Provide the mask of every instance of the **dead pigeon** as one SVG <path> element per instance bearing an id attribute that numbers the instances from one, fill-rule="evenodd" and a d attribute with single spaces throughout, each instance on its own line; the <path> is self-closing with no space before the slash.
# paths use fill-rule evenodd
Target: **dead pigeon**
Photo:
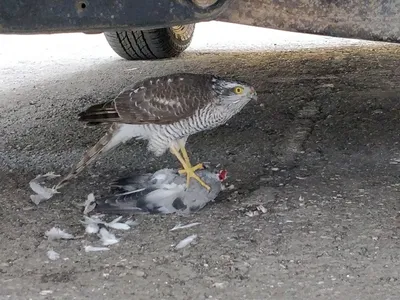
<path id="1" fill-rule="evenodd" d="M 211 188 L 209 191 L 203 188 L 198 181 L 193 180 L 192 184 L 188 188 L 186 185 L 186 176 L 179 174 L 178 169 L 162 169 L 154 173 L 149 173 L 130 177 L 122 178 L 112 184 L 112 194 L 96 199 L 94 212 L 110 214 L 169 214 L 178 212 L 184 214 L 196 212 L 201 209 L 208 203 L 214 200 L 222 189 L 222 181 L 226 179 L 227 171 L 223 170 L 216 172 L 206 169 L 196 171 L 196 174 L 206 182 Z"/>

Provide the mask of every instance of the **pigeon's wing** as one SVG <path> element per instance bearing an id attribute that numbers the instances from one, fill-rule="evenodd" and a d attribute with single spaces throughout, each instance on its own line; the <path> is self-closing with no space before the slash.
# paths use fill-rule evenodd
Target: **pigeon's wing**
<path id="1" fill-rule="evenodd" d="M 130 124 L 170 124 L 191 116 L 198 110 L 209 104 L 215 96 L 212 87 L 214 77 L 210 75 L 190 74 L 183 73 L 165 76 L 157 78 L 149 78 L 120 93 L 114 100 L 100 104 L 94 105 L 90 107 L 79 115 L 79 120 L 93 124 L 114 122 Z"/>
<path id="2" fill-rule="evenodd" d="M 95 205 L 94 211 L 98 213 L 113 214 L 143 214 L 150 213 L 141 204 L 140 199 L 144 198 L 147 191 L 141 190 L 135 193 L 127 193 L 122 195 L 114 196 L 116 195 L 106 196 L 95 200 L 96 207 Z"/>
<path id="3" fill-rule="evenodd" d="M 184 185 L 177 185 L 173 184 L 171 185 L 166 185 L 162 188 L 150 188 L 142 190 L 138 190 L 133 192 L 128 192 L 124 194 L 115 196 L 115 195 L 97 199 L 96 202 L 95 211 L 99 213 L 118 214 L 137 214 L 150 213 L 154 214 L 157 213 L 166 214 L 173 213 L 182 208 L 180 199 L 184 190 Z"/>
<path id="4" fill-rule="evenodd" d="M 168 184 L 174 181 L 175 177 L 179 176 L 178 170 L 174 169 L 165 168 L 157 171 L 154 173 L 139 174 L 131 176 L 120 178 L 111 183 L 111 191 L 115 193 L 122 193 L 139 190 L 139 189 L 158 188 L 164 184 Z"/>
<path id="5" fill-rule="evenodd" d="M 184 210 L 185 208 L 182 199 L 184 193 L 185 185 L 178 185 L 172 184 L 170 185 L 166 185 L 162 188 L 157 189 L 147 194 L 143 200 L 142 204 L 145 204 L 147 210 L 151 213 L 155 213 L 168 214 L 177 212 L 179 210 Z"/>
<path id="6" fill-rule="evenodd" d="M 138 190 L 144 187 L 147 187 L 147 185 L 153 175 L 154 174 L 148 173 L 146 174 L 142 174 L 134 176 L 129 176 L 120 178 L 111 183 L 110 188 L 111 186 L 111 191 L 114 193 L 123 193 Z"/>

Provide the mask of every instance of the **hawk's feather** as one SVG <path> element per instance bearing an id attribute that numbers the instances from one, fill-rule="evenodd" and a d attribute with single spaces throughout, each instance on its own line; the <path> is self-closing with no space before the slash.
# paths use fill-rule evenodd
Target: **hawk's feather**
<path id="1" fill-rule="evenodd" d="M 113 123 L 109 129 L 103 137 L 92 147 L 88 150 L 86 152 L 78 163 L 74 167 L 67 176 L 60 181 L 57 186 L 59 188 L 65 184 L 72 178 L 76 177 L 80 173 L 93 161 L 100 155 L 105 152 L 117 146 L 121 143 L 124 143 L 130 139 L 138 135 L 140 133 L 130 128 L 136 125 L 128 125 Z"/>
<path id="2" fill-rule="evenodd" d="M 89 125 L 93 125 L 101 123 L 116 122 L 120 119 L 120 118 L 116 110 L 115 111 L 114 103 L 109 101 L 110 102 L 107 102 L 91 106 L 85 111 L 80 113 L 79 115 L 80 119 L 78 120 L 83 121 L 85 121 L 89 123 Z"/>
<path id="3" fill-rule="evenodd" d="M 93 124 L 107 122 L 113 122 L 129 124 L 171 124 L 180 120 L 190 117 L 198 110 L 202 108 L 216 97 L 210 93 L 214 90 L 210 87 L 213 83 L 212 79 L 216 76 L 209 75 L 187 74 L 183 73 L 166 76 L 158 78 L 148 78 L 121 92 L 114 100 L 91 106 L 85 111 L 79 114 L 80 120 Z"/>

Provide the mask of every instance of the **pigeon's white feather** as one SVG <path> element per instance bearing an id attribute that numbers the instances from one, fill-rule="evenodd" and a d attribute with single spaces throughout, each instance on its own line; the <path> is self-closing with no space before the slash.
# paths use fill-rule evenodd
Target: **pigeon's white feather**
<path id="1" fill-rule="evenodd" d="M 175 250 L 176 249 L 178 250 L 183 248 L 187 246 L 193 242 L 197 237 L 197 234 L 193 234 L 182 240 L 175 246 Z"/>
<path id="2" fill-rule="evenodd" d="M 53 250 L 48 250 L 50 251 L 46 251 L 48 252 L 46 253 L 49 259 L 55 261 L 53 260 L 58 260 L 60 258 L 60 254 L 58 253 Z"/>
<path id="3" fill-rule="evenodd" d="M 185 186 L 183 185 L 179 185 L 167 184 L 162 186 L 162 187 L 151 192 L 146 195 L 146 201 L 155 205 L 167 206 L 171 203 L 185 190 Z"/>
<path id="4" fill-rule="evenodd" d="M 99 233 L 100 239 L 103 245 L 106 246 L 115 244 L 119 242 L 119 241 L 114 234 L 110 233 L 106 228 L 101 228 Z"/>
<path id="5" fill-rule="evenodd" d="M 202 223 L 198 222 L 194 222 L 196 223 L 192 223 L 184 225 L 183 225 L 180 223 L 176 225 L 171 229 L 169 230 L 172 231 L 178 230 L 180 229 L 184 229 L 199 225 Z"/>
<path id="6" fill-rule="evenodd" d="M 58 177 L 61 176 L 53 173 L 55 172 L 50 172 L 43 175 L 39 175 L 29 182 L 30 188 L 37 194 L 33 195 L 30 195 L 30 199 L 37 205 L 44 200 L 47 200 L 53 197 L 54 194 L 59 193 L 56 188 L 49 188 L 41 184 L 40 181 L 46 178 L 53 179 Z"/>
<path id="7" fill-rule="evenodd" d="M 93 252 L 106 251 L 111 250 L 107 247 L 100 247 L 92 246 L 88 245 L 90 246 L 85 246 L 85 252 Z"/>
<path id="8" fill-rule="evenodd" d="M 100 228 L 99 228 L 98 224 L 94 223 L 90 223 L 85 226 L 85 232 L 89 234 L 91 234 L 98 233 Z"/>
<path id="9" fill-rule="evenodd" d="M 66 232 L 59 228 L 55 227 L 54 227 L 49 230 L 45 232 L 45 234 L 48 238 L 49 240 L 64 239 L 73 239 L 74 237 L 73 235 Z"/>

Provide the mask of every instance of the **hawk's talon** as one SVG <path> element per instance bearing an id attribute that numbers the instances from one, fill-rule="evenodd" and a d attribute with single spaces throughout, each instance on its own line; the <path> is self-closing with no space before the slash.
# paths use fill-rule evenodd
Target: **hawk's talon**
<path id="1" fill-rule="evenodd" d="M 199 178 L 195 173 L 196 170 L 200 169 L 204 169 L 204 165 L 200 163 L 193 167 L 192 167 L 186 152 L 186 150 L 182 150 L 185 148 L 181 146 L 181 150 L 183 153 L 184 158 L 182 156 L 176 148 L 172 146 L 170 149 L 171 153 L 175 155 L 180 162 L 183 168 L 183 169 L 178 171 L 180 175 L 181 174 L 187 174 L 187 182 L 186 184 L 188 189 L 190 182 L 190 178 L 194 178 L 195 179 L 205 188 L 209 191 L 210 187 Z"/>
<path id="2" fill-rule="evenodd" d="M 195 168 L 190 168 L 186 170 L 181 170 L 184 171 L 187 175 L 187 180 L 186 184 L 188 189 L 190 182 L 190 178 L 192 178 L 196 180 L 205 188 L 209 191 L 210 189 L 211 188 L 195 174 L 193 170 Z"/>
<path id="3" fill-rule="evenodd" d="M 194 172 L 198 170 L 202 170 L 204 169 L 204 165 L 201 163 L 197 164 L 197 165 L 192 167 L 192 166 L 188 164 L 188 167 Z M 182 176 L 182 174 L 186 174 L 187 173 L 185 169 L 182 169 L 178 171 L 180 175 L 181 174 Z"/>

